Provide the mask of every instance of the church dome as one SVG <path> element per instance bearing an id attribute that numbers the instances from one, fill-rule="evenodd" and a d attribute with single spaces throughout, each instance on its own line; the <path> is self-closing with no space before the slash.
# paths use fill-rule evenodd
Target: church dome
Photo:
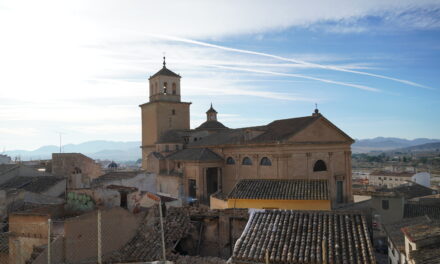
<path id="1" fill-rule="evenodd" d="M 227 129 L 229 128 L 225 126 L 220 122 L 216 120 L 209 120 L 202 123 L 198 128 L 197 126 L 196 130 L 214 130 Z"/>
<path id="2" fill-rule="evenodd" d="M 108 166 L 109 169 L 114 169 L 118 168 L 117 162 L 116 164 L 113 160 Z"/>

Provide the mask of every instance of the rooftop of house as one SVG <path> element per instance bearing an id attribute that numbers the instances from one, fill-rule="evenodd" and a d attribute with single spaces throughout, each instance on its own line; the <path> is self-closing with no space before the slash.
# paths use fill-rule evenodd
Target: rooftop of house
<path id="1" fill-rule="evenodd" d="M 440 255 L 440 245 L 436 245 L 431 248 L 424 248 L 413 251 L 410 252 L 410 257 L 415 260 L 415 263 L 432 264 L 437 264 L 439 263 Z"/>
<path id="2" fill-rule="evenodd" d="M 411 242 L 418 244 L 419 242 L 422 246 L 429 245 L 439 243 L 440 245 L 440 223 L 420 223 L 418 224 L 409 226 L 401 229 Z"/>
<path id="3" fill-rule="evenodd" d="M 64 177 L 46 176 L 37 176 L 31 177 L 21 176 L 17 176 L 4 183 L 0 185 L 0 189 L 22 189 L 30 192 L 39 193 L 44 192 L 65 179 Z"/>
<path id="4" fill-rule="evenodd" d="M 110 254 L 106 260 L 111 262 L 120 261 L 130 262 L 139 261 L 154 261 L 162 258 L 162 254 L 160 229 L 159 214 L 156 206 L 154 209 L 149 211 L 142 223 L 140 225 L 134 237 L 125 245 L 120 249 Z M 191 227 L 190 218 L 187 211 L 182 208 L 172 207 L 167 210 L 164 220 L 165 242 L 167 255 L 171 254 L 171 249 L 175 246 L 175 242 L 186 236 L 186 235 Z"/>
<path id="5" fill-rule="evenodd" d="M 434 194 L 438 193 L 437 191 L 419 184 L 414 182 L 408 182 L 408 183 L 396 187 L 392 189 L 390 189 L 394 192 L 403 196 L 407 199 L 411 199 L 416 197 L 420 197 Z"/>
<path id="6" fill-rule="evenodd" d="M 405 241 L 404 234 L 401 230 L 402 228 L 417 224 L 427 224 L 431 222 L 432 222 L 428 217 L 422 216 L 418 216 L 420 217 L 409 218 L 397 221 L 389 224 L 385 224 L 384 227 L 386 233 L 387 233 L 388 237 L 392 242 L 395 248 L 396 248 L 402 252 L 405 250 Z"/>
<path id="7" fill-rule="evenodd" d="M 259 199 L 282 200 L 329 200 L 328 191 L 328 181 L 326 180 L 287 179 L 244 179 L 237 182 L 237 183 L 231 192 L 228 196 L 229 199 Z"/>
<path id="8" fill-rule="evenodd" d="M 20 165 L 16 164 L 0 164 L 0 175 L 1 175 L 8 172 L 13 170 L 17 168 L 19 168 Z"/>
<path id="9" fill-rule="evenodd" d="M 140 174 L 145 173 L 142 171 L 111 171 L 104 174 L 102 175 L 97 178 L 93 179 L 91 183 L 91 186 L 97 186 L 103 183 L 108 182 L 115 181 L 113 180 L 129 179 L 133 178 Z"/>
<path id="10" fill-rule="evenodd" d="M 432 219 L 435 219 L 440 220 L 440 201 L 438 198 L 437 201 L 427 201 L 407 202 L 404 206 L 404 218 L 408 218 L 427 215 L 428 216 Z"/>
<path id="11" fill-rule="evenodd" d="M 264 263 L 267 256 L 269 263 L 283 263 L 287 264 L 300 263 L 376 263 L 374 250 L 370 238 L 366 221 L 363 215 L 351 212 L 321 211 L 264 210 L 252 212 L 245 230 L 235 244 L 232 256 L 233 263 Z"/>
<path id="12" fill-rule="evenodd" d="M 224 159 L 223 158 L 219 156 L 219 155 L 207 148 L 189 148 L 187 149 L 183 149 L 173 153 L 167 156 L 166 159 L 172 160 L 193 161 L 221 161 Z"/>
<path id="13" fill-rule="evenodd" d="M 416 173 L 406 172 L 401 172 L 383 171 L 374 171 L 369 175 L 372 176 L 385 176 L 402 177 L 411 177 Z"/>

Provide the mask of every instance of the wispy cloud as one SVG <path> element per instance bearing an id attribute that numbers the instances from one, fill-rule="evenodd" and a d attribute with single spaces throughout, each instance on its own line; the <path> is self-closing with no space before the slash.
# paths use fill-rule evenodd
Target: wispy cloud
<path id="1" fill-rule="evenodd" d="M 384 79 L 390 80 L 398 82 L 417 87 L 432 89 L 432 88 L 408 80 L 400 79 L 382 75 L 359 71 L 352 70 L 335 66 L 325 65 L 303 61 L 301 60 L 293 59 L 271 54 L 267 53 L 259 52 L 248 50 L 233 48 L 209 43 L 190 39 L 173 36 L 154 34 L 148 34 L 152 37 L 166 40 L 175 41 L 191 44 L 207 47 L 219 49 L 227 51 L 247 54 L 261 56 L 279 60 L 291 62 L 301 64 L 306 66 L 329 70 L 351 73 L 369 76 Z M 315 80 L 319 80 L 316 77 Z"/>
<path id="2" fill-rule="evenodd" d="M 277 72 L 260 70 L 244 68 L 235 67 L 231 67 L 216 65 L 218 66 L 212 65 L 209 66 L 225 69 L 240 71 L 252 72 L 257 73 L 273 75 L 279 76 L 283 76 L 299 78 L 305 79 L 322 82 L 332 84 L 341 85 L 343 86 L 355 88 L 372 92 L 380 92 L 380 90 L 376 88 L 367 86 L 342 82 L 319 78 L 303 75 L 299 74 L 285 73 L 281 73 Z"/>

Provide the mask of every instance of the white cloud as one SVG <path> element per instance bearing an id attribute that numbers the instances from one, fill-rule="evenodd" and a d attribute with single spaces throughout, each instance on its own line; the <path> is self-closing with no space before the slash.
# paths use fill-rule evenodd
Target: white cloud
<path id="1" fill-rule="evenodd" d="M 2 1 L 0 9 L 0 117 L 3 135 L 17 134 L 15 144 L 12 136 L 0 138 L 0 145 L 18 144 L 20 136 L 38 134 L 42 145 L 58 131 L 68 129 L 67 122 L 80 129 L 71 134 L 73 140 L 84 138 L 105 129 L 104 122 L 115 123 L 122 120 L 129 123 L 120 132 L 120 140 L 139 118 L 138 104 L 147 101 L 147 77 L 158 70 L 163 51 L 171 53 L 168 59 L 176 72 L 185 73 L 183 81 L 186 96 L 198 96 L 202 90 L 206 96 L 243 96 L 307 102 L 325 100 L 325 98 L 310 98 L 306 92 L 293 87 L 289 91 L 262 90 L 252 84 L 241 81 L 273 76 L 291 77 L 290 82 L 306 76 L 309 81 L 327 81 L 327 79 L 296 73 L 314 68 L 325 62 L 327 66 L 351 72 L 372 67 L 364 62 L 347 60 L 332 54 L 282 54 L 278 57 L 294 57 L 298 60 L 280 63 L 273 57 L 262 58 L 251 54 L 235 54 L 228 51 L 150 38 L 151 34 L 177 36 L 181 38 L 210 40 L 245 34 L 258 34 L 262 40 L 265 33 L 293 27 L 310 27 L 315 24 L 330 21 L 350 21 L 346 25 L 356 29 L 356 21 L 370 15 L 386 14 L 389 21 L 395 21 L 402 18 L 420 28 L 437 26 L 438 20 L 434 13 L 428 13 L 422 20 L 406 10 L 417 10 L 436 5 L 437 1 L 404 0 L 400 1 L 341 1 L 336 4 L 332 1 L 321 0 L 305 1 L 186 1 L 90 1 L 86 0 L 70 1 L 12 1 Z M 370 90 L 375 89 L 363 85 L 328 80 L 335 84 Z M 93 132 L 88 124 L 96 119 L 103 122 Z M 30 121 L 47 125 L 27 130 Z M 104 98 L 113 103 L 92 102 Z M 216 65 L 224 68 L 206 67 L 202 65 Z M 17 100 L 21 102 L 16 105 L 8 102 Z M 35 142 L 34 138 L 25 143 Z M 43 133 L 51 136 L 41 137 Z M 299 63 L 305 61 L 314 63 Z"/>

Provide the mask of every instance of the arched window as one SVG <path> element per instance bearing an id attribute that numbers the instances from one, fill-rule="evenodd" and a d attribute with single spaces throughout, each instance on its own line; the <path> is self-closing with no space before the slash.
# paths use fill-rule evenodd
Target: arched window
<path id="1" fill-rule="evenodd" d="M 82 173 L 81 169 L 77 167 L 75 167 L 73 171 L 73 174 L 78 174 Z"/>
<path id="2" fill-rule="evenodd" d="M 320 160 L 316 161 L 316 162 L 314 166 L 313 171 L 317 172 L 322 171 L 326 171 L 327 169 L 325 162 L 321 160 Z"/>
<path id="3" fill-rule="evenodd" d="M 242 165 L 252 165 L 252 161 L 249 157 L 245 157 L 242 162 Z"/>
<path id="4" fill-rule="evenodd" d="M 272 164 L 269 158 L 265 157 L 263 157 L 260 162 L 260 165 L 265 166 L 271 166 Z"/>
<path id="5" fill-rule="evenodd" d="M 172 83 L 172 94 L 175 95 L 176 95 L 177 91 L 176 88 L 176 84 L 174 83 Z"/>
<path id="6" fill-rule="evenodd" d="M 175 115 L 176 113 L 175 109 L 172 109 L 172 115 Z"/>
<path id="7" fill-rule="evenodd" d="M 164 82 L 163 89 L 163 93 L 166 94 L 167 94 L 167 82 Z"/>
<path id="8" fill-rule="evenodd" d="M 226 161 L 226 164 L 230 165 L 234 165 L 235 164 L 235 160 L 231 157 L 228 157 Z"/>

